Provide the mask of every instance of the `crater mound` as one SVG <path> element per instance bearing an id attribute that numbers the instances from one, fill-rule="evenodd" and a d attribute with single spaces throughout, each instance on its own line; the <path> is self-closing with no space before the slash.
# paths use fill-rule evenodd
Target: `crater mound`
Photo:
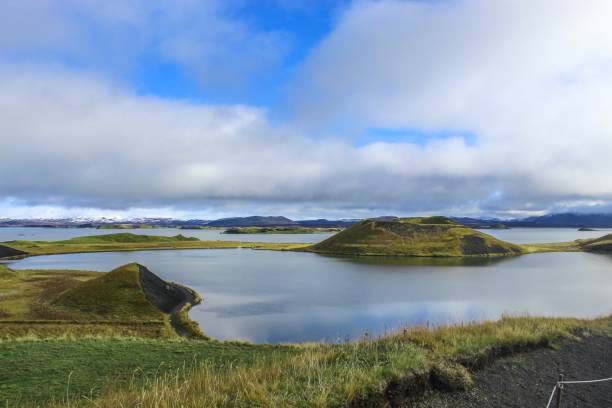
<path id="1" fill-rule="evenodd" d="M 119 318 L 127 320 L 158 320 L 168 314 L 174 313 L 182 309 L 188 303 L 194 304 L 199 302 L 199 298 L 195 292 L 176 284 L 164 281 L 145 267 L 135 262 L 118 268 L 97 278 L 83 282 L 76 287 L 61 294 L 53 303 L 58 306 L 68 307 L 108 318 Z"/>
<path id="2" fill-rule="evenodd" d="M 375 255 L 421 257 L 487 257 L 517 255 L 525 252 L 521 246 L 513 244 L 497 239 L 492 236 L 459 224 L 448 218 L 440 216 L 433 217 L 403 218 L 395 220 L 385 220 L 375 219 L 365 220 L 319 243 L 309 247 L 310 251 L 321 253 L 344 255 Z"/>

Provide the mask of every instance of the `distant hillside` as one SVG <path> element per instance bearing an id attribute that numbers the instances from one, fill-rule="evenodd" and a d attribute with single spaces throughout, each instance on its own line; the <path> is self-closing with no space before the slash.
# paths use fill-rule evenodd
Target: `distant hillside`
<path id="1" fill-rule="evenodd" d="M 208 222 L 206 225 L 213 227 L 246 227 L 269 226 L 285 226 L 298 225 L 297 223 L 285 217 L 279 216 L 251 216 L 249 217 L 242 217 L 226 218 Z"/>
<path id="2" fill-rule="evenodd" d="M 505 220 L 501 223 L 510 227 L 557 227 L 580 228 L 584 227 L 593 228 L 612 228 L 612 214 L 585 214 L 563 213 L 561 214 L 554 214 L 536 217 L 532 217 L 516 220 Z"/>
<path id="3" fill-rule="evenodd" d="M 452 220 L 460 224 L 471 228 L 478 229 L 508 229 L 508 226 L 504 222 L 500 220 L 490 219 L 482 219 L 466 217 L 451 217 Z"/>
<path id="4" fill-rule="evenodd" d="M 350 219 L 352 220 L 335 220 L 319 219 L 314 220 L 300 220 L 294 221 L 299 225 L 304 227 L 321 228 L 345 228 L 354 225 L 361 220 Z"/>
<path id="5" fill-rule="evenodd" d="M 106 219 L 94 219 L 90 220 L 76 219 L 0 219 L 0 227 L 35 227 L 58 228 L 99 228 L 110 229 L 168 227 L 182 228 L 213 227 L 225 228 L 236 227 L 273 227 L 296 226 L 323 228 L 337 227 L 344 228 L 362 221 L 358 219 L 350 219 L 330 220 L 326 219 L 304 220 L 295 221 L 283 216 L 249 216 L 243 217 L 225 218 L 211 221 L 197 219 L 185 220 L 165 218 L 144 218 L 118 221 Z M 612 228 L 612 214 L 582 214 L 564 213 L 518 219 L 512 219 L 508 220 L 466 217 L 449 217 L 458 223 L 472 228 L 483 229 L 495 229 L 511 227 L 529 227 Z M 385 221 L 391 221 L 397 217 L 391 216 L 384 216 L 371 219 Z"/>
<path id="6" fill-rule="evenodd" d="M 426 257 L 452 257 L 516 255 L 524 252 L 522 247 L 499 240 L 491 236 L 461 225 L 445 217 L 429 217 L 425 218 L 403 218 L 396 221 L 372 220 L 365 220 L 321 242 L 310 247 L 310 251 L 322 253 L 356 255 L 380 255 Z"/>

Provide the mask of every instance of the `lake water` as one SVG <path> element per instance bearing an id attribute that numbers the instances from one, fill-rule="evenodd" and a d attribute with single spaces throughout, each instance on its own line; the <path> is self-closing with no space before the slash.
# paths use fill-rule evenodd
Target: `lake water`
<path id="1" fill-rule="evenodd" d="M 244 249 L 217 250 L 138 251 L 130 252 L 74 254 L 34 257 L 11 262 L 10 266 L 18 269 L 41 268 L 67 268 L 106 271 L 130 262 L 139 262 L 166 279 L 185 284 L 197 290 L 204 298 L 203 304 L 193 309 L 191 315 L 209 335 L 221 339 L 240 339 L 255 342 L 331 341 L 336 342 L 366 334 L 377 335 L 405 325 L 442 324 L 500 318 L 503 313 L 560 316 L 590 317 L 612 313 L 612 257 L 585 253 L 555 253 L 535 254 L 492 261 L 472 261 L 465 263 L 455 260 L 407 260 L 376 258 L 339 258 L 307 253 L 263 251 Z"/>
<path id="2" fill-rule="evenodd" d="M 69 239 L 82 236 L 100 235 L 118 233 L 130 233 L 143 235 L 174 236 L 180 234 L 190 237 L 196 237 L 202 240 L 240 241 L 247 242 L 281 242 L 308 243 L 319 242 L 333 235 L 332 233 L 304 234 L 223 234 L 223 229 L 215 229 L 195 230 L 171 228 L 137 229 L 118 229 L 114 230 L 90 228 L 55 228 L 33 227 L 0 227 L 0 242 L 14 240 L 52 241 Z"/>

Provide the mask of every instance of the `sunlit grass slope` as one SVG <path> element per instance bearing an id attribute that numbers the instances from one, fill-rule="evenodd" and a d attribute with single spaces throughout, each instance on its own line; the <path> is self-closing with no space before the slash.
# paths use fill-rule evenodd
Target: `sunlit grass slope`
<path id="1" fill-rule="evenodd" d="M 75 310 L 109 319 L 147 321 L 164 321 L 164 314 L 148 300 L 141 286 L 140 279 L 140 268 L 138 264 L 133 263 L 118 268 L 91 280 L 82 283 L 77 286 L 62 293 L 53 301 L 54 305 L 62 309 Z"/>
<path id="2" fill-rule="evenodd" d="M 410 256 L 417 257 L 462 257 L 485 256 L 504 256 L 521 254 L 526 252 L 521 246 L 502 241 L 491 236 L 461 225 L 445 217 L 426 217 L 424 218 L 405 218 L 394 221 L 372 220 L 365 220 L 309 248 L 310 251 L 332 254 L 365 255 Z"/>
<path id="3" fill-rule="evenodd" d="M 191 304 L 199 302 L 199 297 L 194 292 L 180 286 L 162 281 L 145 268 L 137 264 L 128 264 L 105 274 L 79 271 L 10 271 L 7 267 L 0 271 L 0 340 L 22 337 L 50 338 L 63 337 L 76 337 L 92 335 L 131 336 L 162 338 L 175 338 L 184 325 L 194 326 L 190 328 L 196 330 L 197 326 L 187 318 L 186 313 Z"/>

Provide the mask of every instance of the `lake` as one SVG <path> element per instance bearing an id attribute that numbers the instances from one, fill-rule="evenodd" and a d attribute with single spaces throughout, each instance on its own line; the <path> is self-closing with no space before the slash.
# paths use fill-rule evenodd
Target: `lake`
<path id="1" fill-rule="evenodd" d="M 67 268 L 106 271 L 130 262 L 139 262 L 166 279 L 185 284 L 197 290 L 204 298 L 204 303 L 192 310 L 191 317 L 199 322 L 204 331 L 215 338 L 247 340 L 258 343 L 270 342 L 319 341 L 339 342 L 360 337 L 366 333 L 375 336 L 406 325 L 442 324 L 500 318 L 503 313 L 557 316 L 592 317 L 612 313 L 612 257 L 585 253 L 542 253 L 491 261 L 425 260 L 405 260 L 385 258 L 353 258 L 331 257 L 308 253 L 264 251 L 244 249 L 218 250 L 139 251 L 129 252 L 74 254 L 33 257 L 9 263 L 12 268 Z M 574 230 L 489 230 L 500 238 L 516 233 L 514 241 L 530 238 L 524 242 L 560 241 L 584 237 Z"/>

